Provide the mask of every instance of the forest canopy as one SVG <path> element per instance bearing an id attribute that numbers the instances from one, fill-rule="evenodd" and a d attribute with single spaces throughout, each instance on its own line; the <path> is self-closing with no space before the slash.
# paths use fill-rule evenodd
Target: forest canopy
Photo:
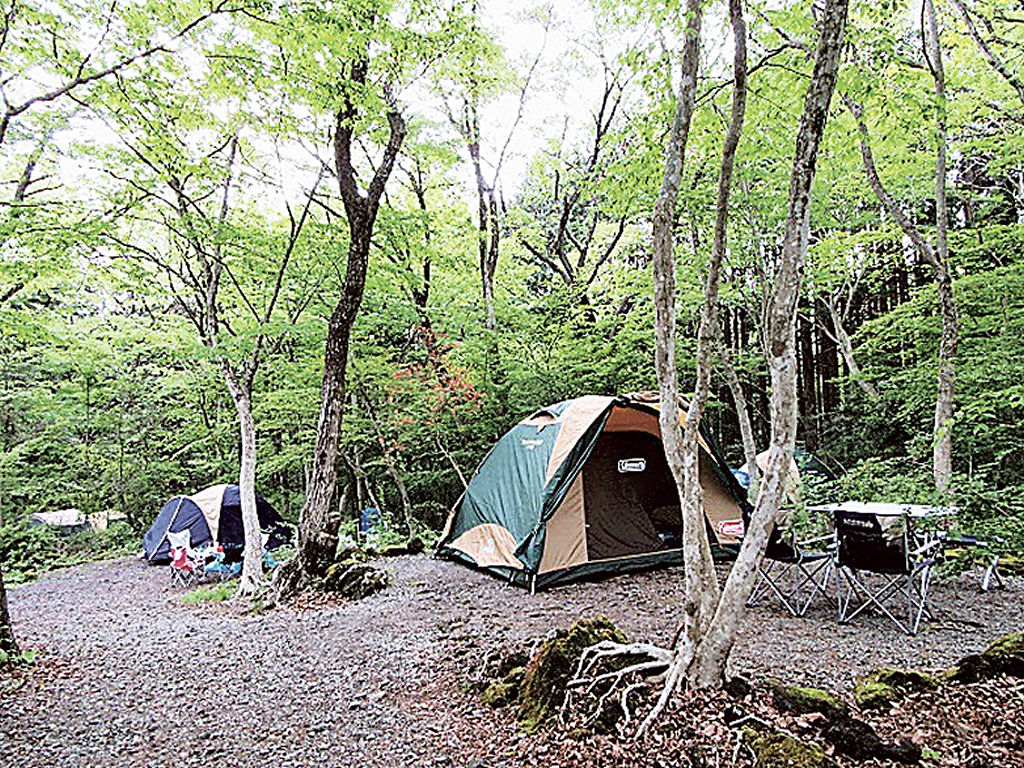
<path id="1" fill-rule="evenodd" d="M 380 508 L 396 531 L 434 532 L 495 439 L 534 409 L 576 396 L 655 390 L 650 233 L 675 89 L 669 42 L 683 35 L 681 14 L 642 3 L 469 3 L 456 0 L 339 0 L 322 4 L 131 0 L 115 6 L 11 0 L 0 39 L 0 147 L 0 520 L 11 524 L 29 513 L 75 507 L 87 513 L 117 510 L 144 527 L 167 497 L 239 477 L 240 441 L 236 405 L 224 376 L 250 377 L 259 491 L 293 521 L 302 507 L 316 435 L 327 327 L 344 293 L 352 233 L 336 152 L 338 131 L 351 131 L 353 178 L 370 190 L 392 147 L 396 114 L 406 130 L 380 201 L 369 249 L 365 291 L 349 345 L 336 500 L 349 527 L 367 505 Z M 918 5 L 887 2 L 851 5 L 843 59 L 817 163 L 797 327 L 799 444 L 838 475 L 822 495 L 884 501 L 938 500 L 932 473 L 936 387 L 944 326 L 934 269 L 900 222 L 904 219 L 930 244 L 938 237 L 934 126 L 945 130 L 949 275 L 960 319 L 953 417 L 941 426 L 952 436 L 952 495 L 978 530 L 1024 539 L 1024 86 L 1019 77 L 1024 28 L 1014 5 L 999 0 L 956 0 L 938 5 L 947 92 L 941 100 L 933 91 Z M 721 293 L 722 342 L 736 368 L 759 449 L 767 444 L 770 425 L 763 308 L 781 258 L 796 124 L 812 63 L 810 3 L 754 3 L 747 6 L 749 73 L 746 127 L 738 144 Z M 692 391 L 703 278 L 712 250 L 717 164 L 728 115 L 732 72 L 724 6 L 707 9 L 697 94 L 676 212 L 678 363 L 684 391 Z M 744 463 L 735 402 L 717 362 L 705 421 L 735 467 Z M 864 166 L 863 138 L 867 136 L 877 177 L 895 207 L 883 205 Z M 213 305 L 207 290 L 211 270 L 220 276 Z"/>

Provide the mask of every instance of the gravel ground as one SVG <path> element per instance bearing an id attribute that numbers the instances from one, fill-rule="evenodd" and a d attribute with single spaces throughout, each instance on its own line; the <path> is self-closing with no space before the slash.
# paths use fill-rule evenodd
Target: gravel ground
<path id="1" fill-rule="evenodd" d="M 673 632 L 681 599 L 679 571 L 674 569 L 570 586 L 534 595 L 458 565 L 418 556 L 396 558 L 381 564 L 393 574 L 394 586 L 359 603 L 312 603 L 251 616 L 228 604 L 184 605 L 167 585 L 167 571 L 126 559 L 71 568 L 8 591 L 13 618 L 22 645 L 42 651 L 42 659 L 17 692 L 0 692 L 0 767 L 195 766 L 216 762 L 228 766 L 510 766 L 519 739 L 508 712 L 488 710 L 458 687 L 462 666 L 501 646 L 535 640 L 581 616 L 606 614 L 632 637 L 665 643 Z M 796 620 L 767 605 L 750 611 L 733 656 L 732 671 L 754 677 L 770 675 L 801 683 L 848 690 L 857 676 L 883 665 L 941 668 L 987 645 L 993 638 L 1024 626 L 1023 580 L 1010 580 L 1009 589 L 981 595 L 976 573 L 934 586 L 940 618 L 911 639 L 869 616 L 842 627 L 822 608 Z"/>

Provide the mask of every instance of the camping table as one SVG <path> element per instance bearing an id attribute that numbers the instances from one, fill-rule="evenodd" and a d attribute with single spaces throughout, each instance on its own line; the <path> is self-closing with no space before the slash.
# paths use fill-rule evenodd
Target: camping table
<path id="1" fill-rule="evenodd" d="M 841 511 L 858 512 L 881 516 L 903 516 L 918 520 L 926 520 L 939 519 L 955 516 L 958 510 L 956 507 L 876 502 L 866 502 L 844 501 L 845 502 L 809 506 L 807 510 L 818 513 L 828 513 L 834 519 L 835 513 Z"/>

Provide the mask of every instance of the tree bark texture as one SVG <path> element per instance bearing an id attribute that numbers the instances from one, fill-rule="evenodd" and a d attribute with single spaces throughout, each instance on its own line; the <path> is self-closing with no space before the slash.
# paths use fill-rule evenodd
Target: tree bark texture
<path id="1" fill-rule="evenodd" d="M 693 570 L 694 578 L 687 578 L 687 588 L 697 591 L 687 597 L 687 602 L 699 603 L 701 621 L 697 631 L 703 635 L 719 597 L 719 588 L 706 529 L 699 473 L 698 429 L 707 403 L 710 383 L 712 353 L 721 335 L 719 316 L 719 293 L 721 266 L 727 247 L 727 231 L 730 194 L 735 155 L 742 129 L 746 102 L 746 30 L 743 14 L 742 0 L 730 0 L 729 9 L 734 35 L 734 82 L 730 120 L 724 140 L 717 191 L 713 246 L 706 279 L 697 342 L 695 390 L 686 415 L 682 441 L 684 477 L 681 489 L 683 504 L 684 530 L 689 532 L 684 545 L 693 557 L 684 555 L 686 571 Z"/>
<path id="2" fill-rule="evenodd" d="M 653 211 L 652 253 L 655 311 L 655 357 L 660 399 L 660 427 L 666 458 L 676 484 L 682 510 L 685 595 L 680 639 L 666 685 L 655 709 L 660 712 L 689 662 L 693 649 L 712 607 L 718 584 L 715 580 L 710 596 L 702 592 L 703 580 L 707 575 L 701 538 L 707 539 L 702 519 L 696 529 L 686 513 L 686 468 L 679 408 L 679 388 L 676 361 L 676 325 L 675 312 L 676 284 L 673 231 L 676 219 L 676 203 L 681 183 L 683 161 L 694 108 L 699 60 L 701 25 L 701 0 L 687 0 L 684 11 L 687 21 L 683 46 L 680 89 L 668 143 L 662 186 Z"/>
<path id="3" fill-rule="evenodd" d="M 734 403 L 744 455 L 745 463 L 749 470 L 748 500 L 756 504 L 760 482 L 760 472 L 757 462 L 757 451 L 749 405 L 730 353 L 724 339 L 720 337 L 719 342 L 720 360 L 724 377 Z"/>
<path id="4" fill-rule="evenodd" d="M 19 648 L 15 639 L 11 620 L 8 607 L 7 596 L 6 590 L 3 578 L 2 567 L 0 567 L 0 650 L 10 654 L 19 652 Z"/>
<path id="5" fill-rule="evenodd" d="M 771 437 L 768 460 L 757 504 L 751 516 L 738 557 L 728 577 L 711 624 L 696 652 L 690 673 L 691 683 L 700 686 L 719 685 L 723 678 L 728 658 L 736 639 L 745 604 L 756 582 L 760 562 L 784 497 L 786 478 L 794 450 L 797 424 L 796 315 L 808 242 L 811 192 L 818 150 L 827 119 L 840 61 L 849 0 L 827 0 L 820 19 L 820 36 L 815 55 L 813 70 L 799 126 L 788 200 L 788 209 L 782 258 L 767 314 L 766 351 L 771 378 Z"/>
<path id="6" fill-rule="evenodd" d="M 323 576 L 334 559 L 338 541 L 339 513 L 332 503 L 336 484 L 347 362 L 351 332 L 363 298 L 373 229 L 381 198 L 407 131 L 406 123 L 395 105 L 388 109 L 389 138 L 383 157 L 365 193 L 359 190 L 352 155 L 354 124 L 359 110 L 347 97 L 345 105 L 337 112 L 334 141 L 335 163 L 339 186 L 349 225 L 348 257 L 342 294 L 330 317 L 326 339 L 320 409 L 311 473 L 304 504 L 300 514 L 298 552 L 294 565 L 280 576 L 282 586 L 287 589 L 306 578 Z M 365 86 L 368 62 L 362 59 L 352 66 L 351 81 L 359 87 Z M 297 578 L 292 569 L 298 569 Z"/>
<path id="7" fill-rule="evenodd" d="M 930 0 L 925 0 L 923 11 L 927 18 L 926 55 L 933 77 L 938 110 L 936 130 L 936 239 L 934 248 L 886 190 L 877 171 L 870 143 L 870 134 L 863 117 L 863 108 L 848 96 L 844 96 L 844 103 L 857 122 L 862 160 L 870 186 L 888 214 L 895 220 L 922 258 L 932 266 L 934 271 L 942 325 L 939 353 L 939 369 L 933 429 L 933 478 L 938 491 L 948 491 L 952 473 L 952 438 L 955 385 L 955 360 L 959 343 L 959 320 L 949 263 L 948 238 L 948 211 L 945 182 L 947 159 L 946 98 L 944 74 L 935 9 Z"/>
<path id="8" fill-rule="evenodd" d="M 261 585 L 263 573 L 262 560 L 263 541 L 258 515 L 255 486 L 256 480 L 257 442 L 252 403 L 252 380 L 243 376 L 241 381 L 229 372 L 226 377 L 239 421 L 240 443 L 239 485 L 241 511 L 245 541 L 242 573 L 238 589 L 240 595 L 254 595 Z"/>
<path id="9" fill-rule="evenodd" d="M 863 378 L 863 374 L 856 360 L 851 339 L 844 326 L 843 320 L 835 306 L 834 302 L 830 300 L 825 301 L 834 337 L 850 376 L 868 397 L 873 400 L 879 398 L 879 393 L 876 387 L 869 381 Z"/>
<path id="10" fill-rule="evenodd" d="M 492 332 L 496 327 L 496 316 L 494 302 L 494 283 L 500 244 L 500 234 L 498 222 L 498 208 L 493 186 L 487 184 L 483 174 L 480 152 L 479 126 L 475 103 L 470 107 L 471 137 L 469 144 L 469 150 L 475 173 L 478 201 L 478 263 L 481 280 L 482 295 L 486 312 L 485 327 Z"/>
<path id="11" fill-rule="evenodd" d="M 934 421 L 933 456 L 933 475 L 938 492 L 948 491 L 952 477 L 952 438 L 955 379 L 955 360 L 959 338 L 958 317 L 949 265 L 948 230 L 948 210 L 946 190 L 947 158 L 946 89 L 941 44 L 936 13 L 933 0 L 924 0 L 924 10 L 928 20 L 928 58 L 933 77 L 937 105 L 935 186 L 936 192 L 936 235 L 935 258 L 936 279 L 942 319 L 942 334 L 940 342 L 938 383 Z"/>

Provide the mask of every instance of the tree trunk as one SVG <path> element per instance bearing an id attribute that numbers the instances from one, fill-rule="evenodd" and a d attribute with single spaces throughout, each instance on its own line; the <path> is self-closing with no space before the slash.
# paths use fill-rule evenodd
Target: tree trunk
<path id="1" fill-rule="evenodd" d="M 949 268 L 948 229 L 948 211 L 946 189 L 947 155 L 946 94 L 941 45 L 933 0 L 924 0 L 924 10 L 928 18 L 928 56 L 933 76 L 937 107 L 936 142 L 937 146 L 935 180 L 936 194 L 936 232 L 935 265 L 937 286 L 942 318 L 942 334 L 940 343 L 938 382 L 934 423 L 933 466 L 934 482 L 939 493 L 948 491 L 952 475 L 952 439 L 955 368 L 954 364 L 959 338 L 957 309 L 953 292 L 953 283 Z"/>
<path id="2" fill-rule="evenodd" d="M 705 629 L 719 597 L 719 589 L 707 532 L 699 473 L 699 428 L 707 402 L 710 384 L 711 356 L 721 334 L 719 319 L 719 291 L 721 266 L 727 249 L 727 230 L 731 184 L 735 155 L 744 120 L 746 99 L 746 30 L 743 14 L 742 0 L 729 0 L 729 11 L 734 33 L 734 82 L 730 122 L 724 139 L 716 201 L 716 212 L 712 254 L 705 283 L 704 298 L 698 332 L 695 391 L 686 415 L 682 441 L 684 478 L 682 486 L 685 546 L 694 556 L 686 558 L 685 567 L 694 572 L 694 578 L 687 578 L 687 588 L 698 592 L 689 596 L 686 600 L 701 604 L 701 635 Z"/>
<path id="3" fill-rule="evenodd" d="M 873 400 L 879 398 L 879 393 L 872 383 L 864 379 L 862 372 L 855 358 L 851 340 L 844 327 L 842 319 L 831 300 L 825 300 L 825 304 L 831 321 L 834 338 L 851 377 L 868 397 Z"/>
<path id="4" fill-rule="evenodd" d="M 676 203 L 681 183 L 683 162 L 694 108 L 699 60 L 701 21 L 701 0 L 687 0 L 684 13 L 687 21 L 683 51 L 680 89 L 668 144 L 662 186 L 653 211 L 652 254 L 655 312 L 655 359 L 659 385 L 660 405 L 659 423 L 667 462 L 675 481 L 680 500 L 683 530 L 684 577 L 686 585 L 679 645 L 675 650 L 667 681 L 655 709 L 641 727 L 643 731 L 664 706 L 689 664 L 693 649 L 713 608 L 717 590 L 717 579 L 706 585 L 708 552 L 706 538 L 701 546 L 704 521 L 700 519 L 695 531 L 686 486 L 686 477 L 694 471 L 688 466 L 680 423 L 678 374 L 676 364 L 676 327 L 675 308 L 676 284 L 673 231 L 676 218 Z"/>
<path id="5" fill-rule="evenodd" d="M 924 0 L 923 11 L 927 18 L 926 55 L 933 78 L 938 111 L 936 134 L 936 240 L 934 249 L 900 208 L 881 182 L 870 145 L 868 129 L 863 119 L 863 108 L 849 97 L 843 97 L 846 106 L 857 122 L 863 163 L 870 185 L 886 211 L 898 224 L 918 252 L 934 269 L 942 323 L 942 332 L 939 351 L 939 370 L 933 430 L 933 478 L 938 492 L 948 491 L 952 475 L 952 423 L 955 388 L 955 361 L 959 340 L 959 321 L 949 264 L 948 237 L 948 209 L 946 195 L 947 142 L 945 81 L 936 15 L 932 0 Z"/>
<path id="6" fill-rule="evenodd" d="M 786 477 L 793 456 L 797 423 L 797 396 L 795 330 L 797 311 L 809 233 L 810 199 L 818 149 L 825 125 L 839 65 L 846 24 L 848 0 L 827 0 L 820 21 L 820 37 L 815 56 L 814 67 L 800 122 L 790 187 L 783 253 L 767 316 L 766 351 L 772 384 L 771 399 L 771 437 L 768 461 L 758 501 L 747 528 L 738 557 L 730 572 L 709 629 L 696 651 L 690 675 L 692 683 L 699 686 L 719 685 L 723 678 L 728 658 L 734 644 L 745 605 L 756 582 L 760 562 L 785 493 Z"/>
<path id="7" fill-rule="evenodd" d="M 500 235 L 498 224 L 498 210 L 493 187 L 488 185 L 484 177 L 480 152 L 479 126 L 475 103 L 469 107 L 470 133 L 468 147 L 475 174 L 478 202 L 478 258 L 482 292 L 486 312 L 485 327 L 492 332 L 496 327 L 496 317 L 494 303 L 494 279 L 499 251 Z"/>
<path id="8" fill-rule="evenodd" d="M 258 516 L 255 485 L 257 454 L 256 432 L 253 413 L 251 393 L 251 381 L 243 377 L 241 381 L 230 372 L 226 372 L 227 383 L 238 415 L 241 447 L 240 454 L 239 483 L 240 501 L 245 543 L 243 561 L 243 568 L 238 590 L 239 595 L 246 596 L 255 594 L 261 585 L 263 573 L 262 564 L 262 533 Z"/>
<path id="9" fill-rule="evenodd" d="M 8 608 L 6 588 L 3 579 L 2 566 L 0 566 L 0 650 L 10 654 L 16 654 L 20 650 L 14 637 L 12 625 Z"/>
<path id="10" fill-rule="evenodd" d="M 749 479 L 748 498 L 752 504 L 757 502 L 760 480 L 760 472 L 757 462 L 756 442 L 750 417 L 750 411 L 748 403 L 729 351 L 724 339 L 720 337 L 719 344 L 721 362 L 724 376 L 735 406 L 746 466 L 749 470 Z"/>
<path id="11" fill-rule="evenodd" d="M 351 330 L 356 318 L 364 290 L 369 248 L 369 228 L 360 227 L 358 221 L 350 221 L 351 237 L 343 296 L 330 318 L 325 346 L 324 372 L 322 382 L 321 401 L 312 471 L 305 502 L 300 515 L 298 560 L 302 571 L 308 576 L 322 577 L 333 561 L 338 542 L 339 517 L 332 503 L 336 483 L 341 423 L 345 391 L 345 379 Z"/>
<path id="12" fill-rule="evenodd" d="M 396 106 L 391 104 L 388 109 L 389 139 L 382 158 L 365 193 L 360 192 L 352 156 L 357 108 L 346 95 L 344 106 L 337 112 L 334 139 L 335 165 L 350 232 L 347 263 L 342 295 L 330 317 L 326 339 L 320 410 L 312 469 L 305 502 L 300 513 L 298 555 L 277 573 L 277 598 L 284 597 L 310 580 L 325 575 L 336 554 L 340 521 L 339 513 L 332 503 L 337 479 L 340 433 L 345 390 L 345 379 L 351 332 L 363 298 L 373 229 L 381 198 L 407 131 L 405 122 Z M 353 63 L 351 81 L 365 87 L 369 60 L 364 59 Z"/>
<path id="13" fill-rule="evenodd" d="M 406 485 L 402 476 L 402 470 L 399 464 L 398 456 L 394 455 L 390 449 L 386 447 L 386 440 L 383 427 L 377 417 L 374 404 L 364 397 L 364 409 L 374 428 L 375 434 L 382 448 L 385 470 L 392 479 L 399 493 L 402 512 L 403 522 L 410 538 L 413 537 L 412 506 Z M 355 396 L 351 402 L 356 403 Z"/>

